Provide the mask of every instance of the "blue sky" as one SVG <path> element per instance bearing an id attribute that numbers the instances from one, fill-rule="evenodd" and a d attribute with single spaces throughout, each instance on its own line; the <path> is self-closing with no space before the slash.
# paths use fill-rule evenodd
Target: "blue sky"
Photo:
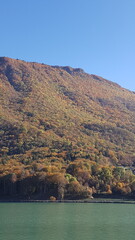
<path id="1" fill-rule="evenodd" d="M 0 8 L 0 30 L 1 34 L 0 41 L 0 56 L 5 56 L 30 61 L 41 62 L 51 65 L 66 65 L 83 68 L 88 73 L 96 74 L 118 83 L 122 86 L 131 90 L 135 91 L 135 7 L 135 0 L 61 0 L 25 0 L 21 1 L 17 0 L 2 0 Z"/>

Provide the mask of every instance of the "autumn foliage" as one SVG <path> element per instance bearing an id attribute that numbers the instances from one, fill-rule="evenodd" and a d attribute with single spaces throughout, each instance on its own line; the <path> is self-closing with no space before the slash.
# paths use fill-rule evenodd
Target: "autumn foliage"
<path id="1" fill-rule="evenodd" d="M 109 194 L 134 195 L 135 191 L 135 181 L 134 174 L 135 156 L 134 152 L 135 138 L 135 94 L 123 88 L 116 84 L 95 75 L 90 75 L 78 68 L 51 66 L 35 63 L 28 63 L 20 60 L 16 60 L 3 57 L 0 60 L 0 197 L 10 196 L 9 197 L 52 199 L 90 198 L 94 194 Z"/>

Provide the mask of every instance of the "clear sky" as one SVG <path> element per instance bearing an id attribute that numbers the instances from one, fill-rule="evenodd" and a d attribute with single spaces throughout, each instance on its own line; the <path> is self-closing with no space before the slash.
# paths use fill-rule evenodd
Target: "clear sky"
<path id="1" fill-rule="evenodd" d="M 135 0 L 21 0 L 0 0 L 0 31 L 1 35 L 0 40 L 0 56 L 5 56 L 30 61 L 41 62 L 51 65 L 66 65 L 83 68 L 88 73 L 96 74 L 118 83 L 122 86 L 131 90 L 135 91 Z"/>

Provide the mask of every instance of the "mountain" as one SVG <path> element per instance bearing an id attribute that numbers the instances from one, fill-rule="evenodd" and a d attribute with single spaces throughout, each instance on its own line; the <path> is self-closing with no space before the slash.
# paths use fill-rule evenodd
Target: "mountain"
<path id="1" fill-rule="evenodd" d="M 83 186 L 85 185 L 82 179 L 80 181 L 75 169 L 76 164 L 78 169 L 85 170 L 94 167 L 98 165 L 98 169 L 105 168 L 111 169 L 121 167 L 121 169 L 125 167 L 133 168 L 135 164 L 135 154 L 134 150 L 135 140 L 135 93 L 123 88 L 117 84 L 96 75 L 85 73 L 82 69 L 78 68 L 54 66 L 12 59 L 5 57 L 1 57 L 0 60 L 0 157 L 1 164 L 0 169 L 0 174 L 3 187 L 3 177 L 12 176 L 14 182 L 21 179 L 25 180 L 29 177 L 38 176 L 49 172 L 51 176 L 59 172 L 63 174 L 67 173 L 66 182 L 69 177 L 75 178 Z M 95 183 L 88 185 L 95 188 Z"/>

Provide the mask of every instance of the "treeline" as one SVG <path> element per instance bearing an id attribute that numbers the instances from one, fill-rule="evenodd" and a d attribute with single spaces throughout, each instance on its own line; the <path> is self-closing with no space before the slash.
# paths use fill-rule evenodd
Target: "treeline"
<path id="1" fill-rule="evenodd" d="M 98 195 L 103 194 L 135 196 L 135 176 L 130 167 L 126 167 L 130 162 L 127 157 L 126 154 L 119 150 L 116 153 L 114 150 L 110 149 L 97 139 L 93 145 L 87 145 L 80 141 L 77 142 L 76 144 L 67 139 L 62 139 L 58 141 L 52 139 L 49 141 L 47 136 L 43 135 L 34 128 L 27 128 L 22 125 L 2 123 L 2 126 L 0 132 L 1 139 L 0 144 L 0 198 L 46 199 L 72 199 L 91 198 L 94 194 Z M 47 132 L 50 127 L 49 123 L 44 124 L 44 129 L 45 127 Z M 116 167 L 117 164 L 124 162 L 124 159 L 126 164 L 122 166 Z M 96 128 L 100 126 L 95 125 L 91 128 L 96 131 Z M 89 125 L 84 127 L 90 130 L 91 126 Z M 134 162 L 132 157 L 132 167 Z"/>
<path id="2" fill-rule="evenodd" d="M 6 199 L 8 198 L 13 199 L 81 199 L 90 198 L 96 194 L 97 196 L 101 194 L 108 195 L 130 196 L 135 197 L 135 176 L 131 170 L 120 167 L 102 166 L 98 164 L 86 161 L 79 160 L 75 161 L 63 166 L 59 164 L 46 165 L 42 163 L 33 162 L 32 166 L 16 165 L 11 169 L 9 165 L 0 169 L 0 199 Z"/>

